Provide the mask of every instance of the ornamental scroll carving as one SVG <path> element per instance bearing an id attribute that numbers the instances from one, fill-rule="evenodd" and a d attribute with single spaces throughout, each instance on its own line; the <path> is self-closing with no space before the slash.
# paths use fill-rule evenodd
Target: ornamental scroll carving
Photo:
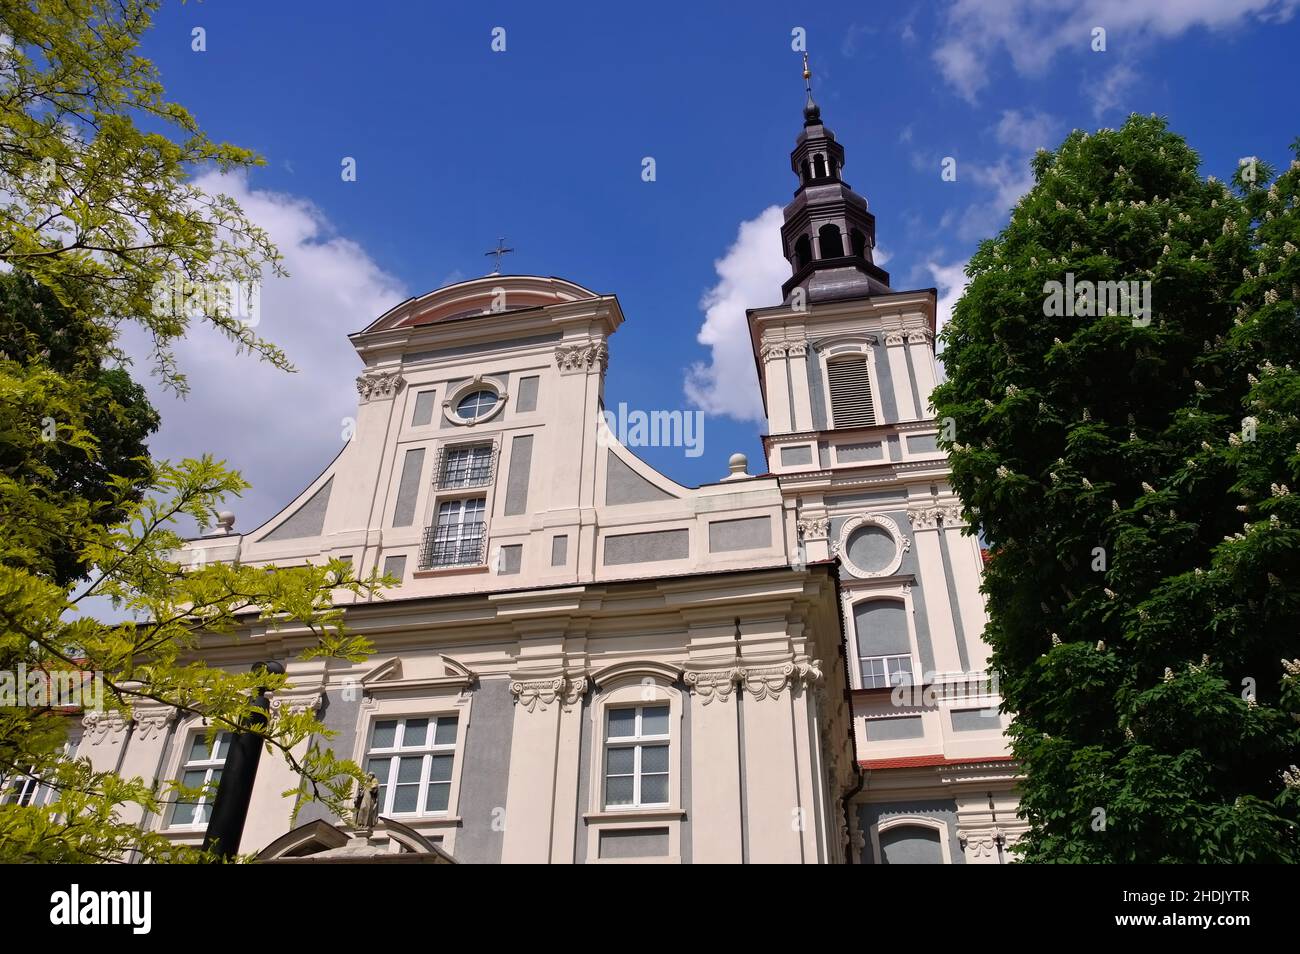
<path id="1" fill-rule="evenodd" d="M 545 711 L 553 704 L 560 703 L 563 709 L 567 710 L 578 704 L 585 694 L 589 685 L 589 679 L 585 676 L 574 677 L 556 676 L 542 679 L 520 679 L 511 681 L 510 690 L 519 704 L 529 712 Z"/>
<path id="2" fill-rule="evenodd" d="M 562 373 L 583 373 L 595 370 L 605 371 L 608 363 L 608 348 L 602 341 L 597 343 L 582 345 L 558 346 L 555 350 L 555 358 L 557 366 Z"/>
<path id="3" fill-rule="evenodd" d="M 356 378 L 356 384 L 360 398 L 363 403 L 391 398 L 397 394 L 404 384 L 404 379 L 399 371 L 374 371 L 363 374 Z"/>
<path id="4" fill-rule="evenodd" d="M 163 735 L 168 727 L 178 714 L 178 710 L 172 706 L 139 706 L 133 709 L 136 735 L 140 741 L 147 741 Z"/>
<path id="5" fill-rule="evenodd" d="M 126 730 L 128 722 L 121 713 L 114 710 L 92 710 L 83 717 L 82 723 L 85 737 L 89 738 L 91 745 L 99 745 L 111 736 L 118 735 Z"/>
<path id="6" fill-rule="evenodd" d="M 684 681 L 701 700 L 701 704 L 707 705 L 716 699 L 726 703 L 736 686 L 741 686 L 757 700 L 770 698 L 777 699 L 784 690 L 793 687 L 815 687 L 823 681 L 820 660 L 812 660 L 805 662 L 789 662 L 766 666 L 735 666 L 712 670 L 694 670 L 684 673 Z"/>

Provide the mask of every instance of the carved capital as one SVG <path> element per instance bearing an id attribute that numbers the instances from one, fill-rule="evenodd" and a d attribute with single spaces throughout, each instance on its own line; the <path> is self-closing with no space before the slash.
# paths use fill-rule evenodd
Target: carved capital
<path id="1" fill-rule="evenodd" d="M 769 697 L 776 699 L 780 697 L 781 692 L 791 685 L 796 677 L 796 667 L 793 662 L 762 667 L 746 667 L 743 671 L 743 686 L 758 701 Z"/>
<path id="2" fill-rule="evenodd" d="M 590 684 L 590 680 L 586 675 L 576 676 L 557 675 L 549 677 L 533 679 L 520 678 L 511 681 L 510 690 L 517 700 L 528 712 L 545 711 L 552 705 L 558 702 L 564 711 L 568 711 L 581 702 Z"/>
<path id="3" fill-rule="evenodd" d="M 962 848 L 970 855 L 976 858 L 992 857 L 996 855 L 998 845 L 1005 842 L 1005 836 L 1001 829 L 995 826 L 991 828 L 974 830 L 959 829 L 957 835 Z"/>
<path id="4" fill-rule="evenodd" d="M 683 678 L 688 687 L 700 698 L 703 705 L 707 705 L 716 699 L 725 703 L 729 698 L 734 688 L 742 679 L 744 670 L 739 667 L 731 667 L 715 670 L 687 671 Z"/>
<path id="5" fill-rule="evenodd" d="M 111 737 L 124 733 L 128 724 L 127 719 L 119 712 L 115 710 L 92 710 L 83 717 L 82 723 L 84 731 L 84 738 L 88 738 L 92 745 L 99 745 Z"/>
<path id="6" fill-rule="evenodd" d="M 562 707 L 566 712 L 579 704 L 586 693 L 590 680 L 586 675 L 575 678 L 571 677 L 566 680 L 566 685 L 561 700 Z"/>
<path id="7" fill-rule="evenodd" d="M 948 505 L 944 506 L 929 506 L 909 508 L 908 513 L 909 520 L 913 528 L 919 530 L 931 530 L 943 527 L 957 528 L 966 524 L 962 514 L 962 509 L 960 505 Z"/>
<path id="8" fill-rule="evenodd" d="M 802 341 L 787 344 L 787 352 L 790 357 L 805 357 L 808 349 L 808 345 L 806 341 Z"/>
<path id="9" fill-rule="evenodd" d="M 931 344 L 934 339 L 934 334 L 927 329 L 911 329 L 906 332 L 906 337 L 909 344 L 921 343 L 922 344 Z"/>
<path id="10" fill-rule="evenodd" d="M 829 517 L 817 517 L 798 520 L 796 525 L 800 538 L 805 540 L 826 539 L 829 533 L 830 521 Z"/>
<path id="11" fill-rule="evenodd" d="M 400 371 L 372 371 L 364 373 L 356 378 L 356 383 L 361 403 L 392 398 L 398 393 L 405 383 Z"/>
<path id="12" fill-rule="evenodd" d="M 167 728 L 177 717 L 178 711 L 174 706 L 136 706 L 133 710 L 133 716 L 135 723 L 135 730 L 137 737 L 140 741 L 147 741 L 164 734 Z"/>
<path id="13" fill-rule="evenodd" d="M 321 706 L 323 699 L 321 692 L 291 695 L 278 694 L 273 697 L 270 704 L 272 715 L 278 715 L 285 712 L 296 715 L 305 712 L 315 713 Z"/>
<path id="14" fill-rule="evenodd" d="M 884 341 L 886 346 L 900 346 L 904 344 L 905 340 L 905 334 L 900 330 L 895 331 L 887 331 L 884 335 Z"/>
<path id="15" fill-rule="evenodd" d="M 558 346 L 555 350 L 555 358 L 557 366 L 562 373 L 586 373 L 595 370 L 604 372 L 608 363 L 608 351 L 604 341 L 590 344 L 580 345 Z"/>
<path id="16" fill-rule="evenodd" d="M 908 509 L 908 518 L 914 530 L 930 530 L 937 529 L 943 513 L 943 508 L 937 507 L 917 507 Z"/>
<path id="17" fill-rule="evenodd" d="M 786 344 L 781 342 L 763 344 L 760 350 L 760 358 L 765 362 L 776 360 L 786 357 L 788 353 L 788 348 Z"/>
<path id="18" fill-rule="evenodd" d="M 962 507 L 959 505 L 950 505 L 944 507 L 938 508 L 941 512 L 943 526 L 948 527 L 958 527 L 965 526 L 966 522 L 963 516 Z"/>

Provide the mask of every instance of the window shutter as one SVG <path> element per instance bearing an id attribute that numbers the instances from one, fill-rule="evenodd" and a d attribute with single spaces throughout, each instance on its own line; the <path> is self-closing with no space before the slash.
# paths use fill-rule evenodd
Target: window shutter
<path id="1" fill-rule="evenodd" d="M 833 426 L 846 427 L 871 425 L 875 423 L 866 359 L 862 356 L 835 359 L 827 364 L 828 380 L 832 408 Z"/>

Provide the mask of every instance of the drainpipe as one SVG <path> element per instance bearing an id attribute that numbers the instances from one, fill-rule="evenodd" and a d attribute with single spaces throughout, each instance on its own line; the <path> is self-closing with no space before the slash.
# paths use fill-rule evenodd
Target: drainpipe
<path id="1" fill-rule="evenodd" d="M 852 821 L 851 817 L 853 809 L 852 801 L 865 787 L 867 775 L 856 763 L 856 750 L 854 762 L 857 776 L 856 784 L 843 795 L 843 805 L 845 828 L 848 837 L 845 848 L 845 864 L 853 864 L 852 855 L 853 842 L 852 837 Z"/>
<path id="2" fill-rule="evenodd" d="M 844 625 L 844 615 L 842 589 L 839 574 L 840 560 L 838 556 L 832 559 L 833 572 L 827 571 L 834 583 L 835 595 L 835 613 L 841 633 L 840 650 L 844 681 L 844 697 L 849 713 L 849 733 L 852 759 L 857 781 L 842 797 L 844 820 L 847 839 L 845 846 L 845 864 L 852 864 L 852 800 L 866 787 L 867 775 L 858 763 L 857 754 L 856 725 L 850 688 L 852 684 L 848 661 L 849 656 L 848 637 Z"/>

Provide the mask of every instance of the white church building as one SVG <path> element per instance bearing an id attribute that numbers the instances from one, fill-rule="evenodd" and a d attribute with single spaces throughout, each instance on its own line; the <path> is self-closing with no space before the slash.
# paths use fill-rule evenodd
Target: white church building
<path id="1" fill-rule="evenodd" d="M 287 566 L 346 558 L 361 576 L 378 569 L 401 582 L 368 601 L 344 597 L 347 625 L 376 646 L 365 664 L 298 659 L 312 633 L 249 623 L 243 640 L 212 640 L 205 659 L 240 669 L 272 656 L 285 662 L 291 684 L 274 705 L 313 708 L 336 734 L 329 745 L 380 779 L 378 826 L 364 840 L 377 851 L 427 851 L 460 863 L 1001 863 L 1022 829 L 996 688 L 987 683 L 981 548 L 965 530 L 928 397 L 936 382 L 934 290 L 895 291 L 873 259 L 875 224 L 866 202 L 840 178 L 845 154 L 810 97 L 791 163 L 799 183 L 780 236 L 793 273 L 770 305 L 749 312 L 749 329 L 768 421 L 764 466 L 719 461 L 719 481 L 687 488 L 656 472 L 616 439 L 602 416 L 606 369 L 636 357 L 619 353 L 616 334 L 625 319 L 617 298 L 556 277 L 488 275 L 404 301 L 350 337 L 361 360 L 355 434 L 315 480 L 264 525 L 241 533 L 230 527 L 191 542 L 187 558 Z M 141 706 L 133 718 L 87 717 L 77 753 L 124 774 L 199 782 L 217 777 L 225 755 L 221 739 L 210 751 L 199 719 Z M 309 803 L 291 824 L 293 775 L 269 755 L 261 763 L 240 851 L 279 861 L 342 848 L 341 821 Z M 179 841 L 200 843 L 211 806 L 207 798 L 138 821 Z"/>

